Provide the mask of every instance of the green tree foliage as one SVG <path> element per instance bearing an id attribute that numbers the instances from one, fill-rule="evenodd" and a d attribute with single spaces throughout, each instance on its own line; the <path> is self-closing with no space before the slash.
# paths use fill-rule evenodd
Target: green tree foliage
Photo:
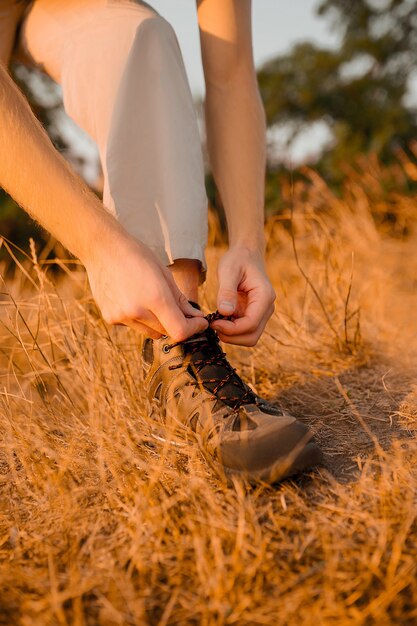
<path id="1" fill-rule="evenodd" d="M 340 182 L 343 176 L 343 165 L 353 161 L 358 154 L 373 152 L 384 162 L 390 162 L 397 147 L 406 148 L 409 141 L 417 136 L 417 109 L 407 105 L 406 98 L 412 75 L 417 69 L 417 3 L 413 0 L 325 0 L 319 5 L 318 13 L 328 19 L 341 36 L 341 45 L 337 50 L 323 49 L 311 43 L 298 44 L 287 54 L 274 59 L 265 65 L 258 74 L 269 126 L 289 123 L 293 129 L 293 137 L 314 122 L 325 121 L 333 134 L 333 143 L 325 149 L 317 165 L 318 169 L 332 182 Z"/>

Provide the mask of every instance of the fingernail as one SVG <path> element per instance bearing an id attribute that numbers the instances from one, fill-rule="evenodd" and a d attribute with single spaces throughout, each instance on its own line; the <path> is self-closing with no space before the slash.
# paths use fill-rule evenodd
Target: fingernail
<path id="1" fill-rule="evenodd" d="M 232 313 L 234 310 L 234 306 L 231 302 L 223 301 L 219 303 L 219 309 L 226 313 Z"/>

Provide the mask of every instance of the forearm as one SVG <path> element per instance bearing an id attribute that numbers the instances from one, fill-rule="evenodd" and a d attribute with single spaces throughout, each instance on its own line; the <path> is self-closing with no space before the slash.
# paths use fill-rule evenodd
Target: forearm
<path id="1" fill-rule="evenodd" d="M 93 295 L 106 321 L 115 324 L 126 324 L 154 338 L 167 334 L 177 341 L 181 341 L 207 328 L 207 322 L 200 311 L 193 308 L 178 288 L 169 272 L 145 245 L 131 237 L 105 209 L 102 204 L 72 171 L 53 147 L 48 137 L 33 115 L 27 103 L 0 64 L 0 186 L 10 193 L 14 199 L 82 261 L 86 267 Z"/>
<path id="2" fill-rule="evenodd" d="M 243 245 L 244 247 L 264 251 L 264 187 L 266 152 L 266 134 L 264 110 L 260 98 L 255 75 L 249 73 L 239 74 L 223 86 L 215 85 L 207 85 L 206 108 L 207 143 L 213 174 L 221 196 L 227 219 L 230 245 Z"/>
<path id="3" fill-rule="evenodd" d="M 115 219 L 107 213 L 99 200 L 70 168 L 53 146 L 44 130 L 34 116 L 28 104 L 4 68 L 0 64 L 0 185 L 36 220 L 57 238 L 72 252 L 85 263 L 93 251 L 94 243 L 110 237 L 121 230 Z"/>

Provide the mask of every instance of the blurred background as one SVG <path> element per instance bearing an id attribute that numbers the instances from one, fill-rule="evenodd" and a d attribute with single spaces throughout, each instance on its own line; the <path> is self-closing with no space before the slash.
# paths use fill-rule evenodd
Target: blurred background
<path id="1" fill-rule="evenodd" d="M 398 225 L 394 201 L 395 193 L 414 197 L 417 183 L 417 3 L 413 0 L 300 0 L 286 4 L 270 0 L 253 0 L 254 53 L 260 87 L 268 122 L 268 160 L 265 209 L 267 217 L 279 215 L 288 205 L 288 188 L 298 181 L 312 185 L 312 172 L 336 193 L 341 193 L 352 172 L 359 176 L 371 162 L 387 169 L 373 211 L 377 222 L 388 225 L 396 236 L 406 236 L 404 224 Z M 59 87 L 38 71 L 14 64 L 11 72 L 27 96 L 35 113 L 43 123 L 55 145 L 100 195 L 101 175 L 95 144 L 65 116 Z M 195 3 L 190 0 L 153 0 L 152 5 L 171 22 L 177 32 L 195 100 L 204 146 L 204 85 L 199 48 Z M 17 207 L 13 200 L 0 190 L 0 234 L 27 251 L 30 236 L 42 246 L 49 241 L 47 254 L 53 251 L 55 243 Z M 207 188 L 212 209 L 223 225 L 221 202 L 207 165 Z"/>

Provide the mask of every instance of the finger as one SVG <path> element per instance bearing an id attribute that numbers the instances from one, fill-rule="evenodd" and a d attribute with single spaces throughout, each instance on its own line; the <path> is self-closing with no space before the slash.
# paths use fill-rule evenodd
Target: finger
<path id="1" fill-rule="evenodd" d="M 211 324 L 211 327 L 218 332 L 230 336 L 235 336 L 254 333 L 259 328 L 263 329 L 274 310 L 273 305 L 256 301 L 248 304 L 244 316 L 231 320 L 217 320 Z"/>
<path id="2" fill-rule="evenodd" d="M 263 328 L 262 330 L 250 334 L 238 335 L 231 336 L 218 333 L 218 337 L 223 343 L 237 345 L 247 347 L 251 347 L 255 346 L 259 339 L 262 333 Z"/>
<path id="3" fill-rule="evenodd" d="M 171 273 L 167 270 L 166 276 L 173 295 L 178 305 L 181 310 L 186 316 L 197 317 L 204 317 L 204 313 L 199 309 L 193 306 L 187 298 L 181 291 L 178 287 Z"/>
<path id="4" fill-rule="evenodd" d="M 130 327 L 144 335 L 145 335 L 153 339 L 159 339 L 164 334 L 159 332 L 146 325 L 139 322 L 134 321 L 130 321 L 123 325 Z"/>
<path id="5" fill-rule="evenodd" d="M 252 330 L 241 333 L 235 329 L 230 330 L 228 327 L 225 331 L 220 329 L 216 328 L 215 329 L 217 333 L 220 338 L 224 338 L 230 340 L 230 342 L 234 342 L 239 338 L 245 337 L 252 338 L 256 336 L 258 338 L 262 333 L 266 325 L 266 318 Z"/>
<path id="6" fill-rule="evenodd" d="M 178 303 L 180 308 L 185 315 L 189 317 L 204 317 L 204 312 L 199 309 L 195 308 L 189 301 L 183 293 L 179 292 L 179 301 Z"/>
<path id="7" fill-rule="evenodd" d="M 134 318 L 131 320 L 129 320 L 129 323 L 140 324 L 150 328 L 155 332 L 160 335 L 165 335 L 165 329 L 155 315 L 149 310 L 146 314 L 144 314 L 139 318 Z"/>
<path id="8" fill-rule="evenodd" d="M 244 346 L 251 347 L 255 346 L 265 329 L 269 316 L 265 316 L 264 318 L 258 326 L 254 331 L 240 334 L 227 334 L 220 331 L 216 331 L 218 336 L 220 340 L 226 343 Z"/>
<path id="9" fill-rule="evenodd" d="M 219 280 L 219 288 L 217 298 L 217 310 L 223 315 L 231 315 L 235 312 L 238 294 L 237 295 L 238 288 L 242 278 L 241 273 L 241 268 L 238 266 L 233 266 L 227 265 L 219 268 L 218 274 Z"/>
<path id="10" fill-rule="evenodd" d="M 208 327 L 208 321 L 202 316 L 198 316 L 187 318 L 176 302 L 174 297 L 171 292 L 166 295 L 164 300 L 160 304 L 155 312 L 160 322 L 166 331 L 166 334 L 176 341 L 182 341 L 193 335 L 201 332 Z"/>
<path id="11" fill-rule="evenodd" d="M 165 334 L 165 330 L 155 315 L 149 310 L 144 309 L 136 311 L 136 315 L 133 311 L 127 316 L 119 321 L 121 324 L 130 326 L 140 324 L 143 326 L 148 327 L 152 330 L 160 335 Z"/>

